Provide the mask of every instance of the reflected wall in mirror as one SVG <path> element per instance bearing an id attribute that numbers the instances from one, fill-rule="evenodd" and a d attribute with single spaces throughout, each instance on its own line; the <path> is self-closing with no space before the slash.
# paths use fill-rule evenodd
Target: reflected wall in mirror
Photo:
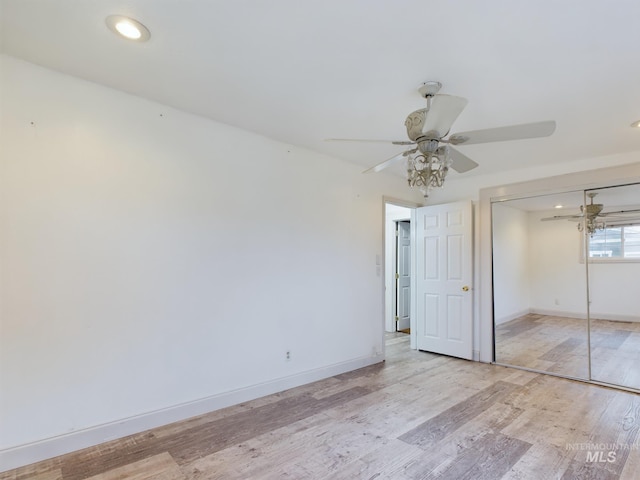
<path id="1" fill-rule="evenodd" d="M 587 236 L 588 260 L 589 308 L 591 332 L 591 378 L 596 381 L 640 389 L 640 183 L 585 191 L 588 203 L 593 196 L 594 204 L 603 206 L 593 222 L 594 228 Z"/>
<path id="2" fill-rule="evenodd" d="M 495 343 L 495 361 L 501 364 L 517 366 L 582 379 L 589 379 L 587 300 L 587 281 L 583 253 L 583 237 L 578 228 L 581 218 L 558 221 L 546 221 L 558 216 L 579 216 L 584 198 L 582 190 L 562 194 L 538 196 L 492 203 L 493 274 Z"/>

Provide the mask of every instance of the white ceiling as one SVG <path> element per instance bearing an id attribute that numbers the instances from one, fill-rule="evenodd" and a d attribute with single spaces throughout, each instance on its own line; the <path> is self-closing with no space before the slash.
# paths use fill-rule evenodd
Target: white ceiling
<path id="1" fill-rule="evenodd" d="M 1 51 L 34 63 L 249 130 L 277 140 L 323 152 L 369 167 L 402 150 L 399 146 L 323 142 L 325 138 L 337 137 L 405 140 L 405 115 L 425 105 L 416 88 L 427 79 L 443 82 L 442 92 L 466 97 L 470 101 L 452 128 L 453 132 L 545 120 L 557 120 L 557 132 L 550 138 L 459 147 L 481 166 L 463 175 L 468 176 L 640 150 L 640 130 L 628 126 L 640 118 L 640 3 L 636 0 L 480 0 L 138 0 L 134 2 L 73 0 L 0 0 Z M 106 15 L 123 14 L 143 22 L 151 30 L 151 41 L 140 45 L 117 37 L 104 25 Z"/>

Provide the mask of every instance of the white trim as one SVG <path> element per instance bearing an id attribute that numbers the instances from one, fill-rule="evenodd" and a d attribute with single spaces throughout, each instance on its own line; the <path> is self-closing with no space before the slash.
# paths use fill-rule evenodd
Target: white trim
<path id="1" fill-rule="evenodd" d="M 589 264 L 611 264 L 634 263 L 640 263 L 640 258 L 634 257 L 624 257 L 626 258 L 618 257 L 589 257 Z M 584 258 L 579 259 L 581 264 L 584 264 Z M 584 247 L 582 249 L 584 252 Z"/>
<path id="2" fill-rule="evenodd" d="M 590 312 L 590 316 L 591 320 L 602 320 L 624 322 L 640 322 L 640 316 L 625 315 L 606 313 Z M 571 312 L 542 309 L 532 309 L 531 313 L 549 316 L 554 316 L 581 319 L 586 319 L 587 315 L 586 312 Z"/>
<path id="3" fill-rule="evenodd" d="M 478 202 L 472 201 L 472 232 L 473 240 L 472 254 L 473 284 L 474 288 L 472 289 L 473 297 L 473 359 L 475 361 L 480 361 L 480 334 L 481 330 L 480 317 L 480 293 L 481 289 L 480 272 L 480 211 Z"/>
<path id="4" fill-rule="evenodd" d="M 541 309 L 533 308 L 503 317 L 499 320 L 496 320 L 496 325 L 500 325 L 507 322 L 528 314 L 536 314 L 540 315 L 562 317 L 578 319 L 586 319 L 587 315 L 586 312 L 572 312 L 557 310 Z M 591 312 L 590 316 L 592 320 L 602 320 L 624 322 L 640 322 L 640 316 L 614 314 L 608 313 L 603 313 Z"/>
<path id="5" fill-rule="evenodd" d="M 498 325 L 511 321 L 528 314 L 532 313 L 532 309 L 525 309 L 520 311 L 507 315 L 495 320 L 495 324 Z"/>
<path id="6" fill-rule="evenodd" d="M 405 200 L 399 199 L 385 195 L 383 198 L 383 205 L 388 203 L 394 205 L 407 208 L 414 209 L 424 205 L 416 202 Z"/>
<path id="7" fill-rule="evenodd" d="M 414 202 L 402 200 L 387 196 L 383 196 L 382 208 L 383 228 L 383 259 L 382 263 L 383 267 L 383 278 L 382 293 L 383 303 L 382 308 L 383 312 L 382 321 L 382 327 L 381 331 L 383 350 L 386 348 L 384 340 L 384 337 L 387 326 L 387 298 L 386 294 L 387 284 L 387 276 L 389 272 L 387 270 L 387 232 L 386 205 L 389 204 L 404 207 L 410 209 L 410 217 L 411 227 L 410 231 L 411 239 L 411 259 L 415 258 L 415 232 L 413 227 L 415 220 L 415 209 L 422 205 Z M 414 315 L 410 315 L 410 328 L 411 332 L 410 339 L 410 349 L 417 349 L 414 335 L 415 329 Z M 414 300 L 415 296 L 412 286 L 410 307 L 411 312 L 415 312 Z M 411 284 L 415 285 L 414 266 L 412 262 Z"/>
<path id="8" fill-rule="evenodd" d="M 281 378 L 275 380 L 177 405 L 135 416 L 22 445 L 0 451 L 0 472 L 16 468 L 123 437 L 234 405 L 364 367 L 384 361 L 384 355 L 363 357 Z"/>
<path id="9" fill-rule="evenodd" d="M 535 314 L 549 316 L 564 317 L 568 318 L 581 319 L 586 319 L 587 315 L 586 311 L 582 312 L 573 312 L 557 310 L 540 309 L 534 308 L 530 310 L 530 313 Z"/>
<path id="10" fill-rule="evenodd" d="M 415 226 L 416 225 L 417 215 L 416 209 L 412 209 L 410 223 L 411 221 L 410 234 L 410 247 L 411 265 L 410 308 L 412 313 L 410 317 L 410 349 L 417 350 L 417 317 L 415 313 L 417 310 L 417 279 L 416 275 L 417 267 L 417 234 Z"/>
<path id="11" fill-rule="evenodd" d="M 606 313 L 607 314 L 602 313 L 592 312 L 590 314 L 591 320 L 603 320 L 623 322 L 640 322 L 640 316 L 625 315 Z"/>

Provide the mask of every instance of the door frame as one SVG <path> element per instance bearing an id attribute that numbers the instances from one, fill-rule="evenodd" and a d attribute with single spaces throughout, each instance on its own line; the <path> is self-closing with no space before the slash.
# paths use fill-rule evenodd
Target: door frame
<path id="1" fill-rule="evenodd" d="M 382 343 L 384 348 L 384 336 L 387 331 L 395 331 L 394 311 L 395 301 L 395 279 L 393 274 L 395 265 L 395 222 L 399 220 L 406 220 L 410 221 L 412 226 L 411 231 L 411 252 L 412 258 L 415 253 L 413 243 L 414 238 L 413 227 L 413 222 L 415 219 L 415 209 L 423 205 L 420 204 L 391 197 L 383 196 L 382 200 L 383 238 L 383 251 L 382 260 L 383 280 L 382 284 L 383 302 L 383 315 L 381 329 Z M 387 218 L 387 205 L 389 205 L 408 209 L 408 218 L 406 215 L 395 218 Z M 415 342 L 412 334 L 412 344 L 411 348 L 415 348 Z M 411 325 L 412 331 L 415 331 L 412 323 Z"/>

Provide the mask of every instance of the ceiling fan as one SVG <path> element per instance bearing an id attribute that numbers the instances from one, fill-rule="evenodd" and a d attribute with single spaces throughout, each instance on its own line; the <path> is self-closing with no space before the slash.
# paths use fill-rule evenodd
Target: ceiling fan
<path id="1" fill-rule="evenodd" d="M 592 236 L 596 230 L 606 228 L 605 220 L 610 219 L 610 226 L 620 225 L 633 220 L 640 214 L 640 209 L 633 209 L 603 212 L 604 205 L 600 203 L 594 203 L 594 199 L 598 193 L 589 191 L 587 194 L 590 200 L 589 204 L 580 206 L 580 214 L 559 215 L 542 218 L 541 221 L 563 220 L 578 221 L 585 219 L 587 232 Z M 578 223 L 578 230 L 583 231 L 583 223 Z"/>
<path id="2" fill-rule="evenodd" d="M 363 173 L 378 172 L 406 158 L 409 185 L 421 189 L 426 198 L 431 188 L 442 186 L 449 167 L 461 174 L 478 166 L 477 163 L 453 147 L 454 146 L 542 137 L 551 135 L 555 131 L 556 121 L 546 121 L 456 133 L 446 138 L 452 125 L 467 104 L 467 99 L 460 97 L 438 93 L 442 86 L 440 82 L 430 81 L 422 84 L 418 90 L 421 96 L 427 100 L 427 107 L 415 111 L 407 116 L 405 123 L 409 140 L 388 141 L 382 140 L 340 139 L 326 139 L 330 141 L 369 142 L 387 143 L 403 146 L 412 146 L 408 150 L 396 155 L 364 171 Z"/>

